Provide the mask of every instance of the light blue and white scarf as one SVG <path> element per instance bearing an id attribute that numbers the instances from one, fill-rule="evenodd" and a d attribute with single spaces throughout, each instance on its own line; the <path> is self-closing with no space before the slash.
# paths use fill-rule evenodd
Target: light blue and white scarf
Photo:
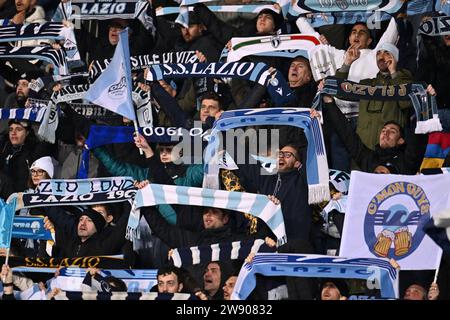
<path id="1" fill-rule="evenodd" d="M 266 196 L 252 193 L 234 192 L 202 188 L 154 184 L 150 184 L 137 192 L 133 206 L 137 209 L 147 206 L 154 206 L 160 204 L 177 204 L 208 207 L 213 207 L 237 211 L 245 213 L 249 213 L 263 220 L 273 232 L 278 240 L 278 246 L 287 242 L 284 221 L 281 209 L 281 205 L 276 205 Z"/>
<path id="2" fill-rule="evenodd" d="M 318 255 L 295 254 L 257 253 L 251 263 L 244 263 L 241 269 L 231 297 L 232 300 L 245 300 L 256 286 L 256 274 L 261 274 L 267 276 L 283 276 L 306 277 L 364 279 L 368 280 L 369 289 L 380 289 L 382 297 L 389 298 L 398 298 L 399 295 L 398 288 L 399 271 L 392 266 L 387 259 L 355 258 L 334 257 Z"/>
<path id="3" fill-rule="evenodd" d="M 159 300 L 199 300 L 196 296 L 192 294 L 180 293 L 175 293 L 173 294 L 169 293 L 147 292 L 113 292 L 109 293 L 101 292 L 89 292 L 63 291 L 53 297 L 56 300 Z"/>
<path id="4" fill-rule="evenodd" d="M 261 239 L 254 240 L 250 240 L 218 243 L 207 245 L 173 249 L 170 256 L 175 267 L 184 267 L 214 261 L 243 260 L 251 253 L 255 254 L 258 252 L 274 252 L 277 248 L 271 248 L 265 245 L 265 240 Z"/>
<path id="5" fill-rule="evenodd" d="M 205 151 L 205 174 L 203 186 L 207 188 L 215 189 L 219 189 L 219 182 L 218 175 L 219 171 L 218 162 L 220 140 L 218 136 L 220 131 L 225 131 L 246 126 L 275 125 L 286 125 L 295 126 L 303 129 L 308 142 L 306 167 L 309 190 L 309 203 L 318 203 L 330 199 L 329 188 L 329 183 L 328 166 L 322 131 L 319 121 L 315 118 L 311 119 L 309 113 L 309 109 L 295 108 L 263 108 L 261 109 L 247 109 L 232 111 L 227 111 L 223 113 L 220 119 L 216 121 L 212 129 L 211 136 L 209 143 Z"/>
<path id="6" fill-rule="evenodd" d="M 124 281 L 127 286 L 128 292 L 149 292 L 153 286 L 157 284 L 157 269 L 150 269 L 146 270 L 136 269 L 126 269 L 122 270 L 116 269 L 102 269 L 100 273 L 103 277 L 109 276 L 113 276 Z M 60 274 L 52 283 L 52 287 L 57 287 L 65 291 L 82 291 L 83 281 L 86 275 L 87 269 L 83 268 L 65 268 L 60 270 Z"/>

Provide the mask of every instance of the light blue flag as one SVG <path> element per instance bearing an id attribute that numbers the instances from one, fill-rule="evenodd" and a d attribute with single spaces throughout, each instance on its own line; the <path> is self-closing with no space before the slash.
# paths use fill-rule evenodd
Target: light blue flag
<path id="1" fill-rule="evenodd" d="M 128 41 L 128 29 L 119 33 L 119 40 L 112 61 L 92 85 L 86 93 L 85 98 L 93 103 L 101 106 L 113 112 L 121 115 L 135 122 L 136 118 L 132 100 L 132 91 L 131 72 L 130 57 Z"/>
<path id="2" fill-rule="evenodd" d="M 13 221 L 17 200 L 16 196 L 10 203 L 6 203 L 0 198 L 0 248 L 8 248 L 10 247 L 12 232 Z"/>

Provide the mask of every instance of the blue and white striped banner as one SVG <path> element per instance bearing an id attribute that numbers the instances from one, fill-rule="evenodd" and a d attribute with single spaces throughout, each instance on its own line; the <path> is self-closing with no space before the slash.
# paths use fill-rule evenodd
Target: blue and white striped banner
<path id="1" fill-rule="evenodd" d="M 169 293 L 147 292 L 113 292 L 109 293 L 101 292 L 81 292 L 70 291 L 66 292 L 61 292 L 54 297 L 55 300 L 160 300 L 199 300 L 196 296 L 192 294 L 178 293 L 173 294 Z"/>
<path id="2" fill-rule="evenodd" d="M 8 109 L 4 108 L 0 109 L 0 119 L 10 119 L 25 120 L 35 122 L 41 122 L 44 116 L 46 109 L 42 107 L 32 107 L 30 108 L 20 108 Z"/>
<path id="3" fill-rule="evenodd" d="M 387 259 L 333 257 L 320 255 L 265 253 L 257 253 L 251 263 L 244 263 L 241 269 L 231 297 L 232 300 L 245 300 L 256 286 L 256 274 L 261 274 L 267 276 L 319 277 L 324 278 L 366 279 L 368 284 L 369 289 L 380 289 L 382 297 L 387 298 L 399 298 L 398 285 L 399 271 L 393 267 Z"/>
<path id="4" fill-rule="evenodd" d="M 278 246 L 287 242 L 283 215 L 282 214 L 281 205 L 276 205 L 264 195 L 255 194 L 251 193 L 235 192 L 202 188 L 178 186 L 151 184 L 137 192 L 134 204 L 136 208 L 161 204 L 178 204 L 219 208 L 237 211 L 245 213 L 249 213 L 265 221 L 266 223 L 276 236 L 278 240 Z"/>

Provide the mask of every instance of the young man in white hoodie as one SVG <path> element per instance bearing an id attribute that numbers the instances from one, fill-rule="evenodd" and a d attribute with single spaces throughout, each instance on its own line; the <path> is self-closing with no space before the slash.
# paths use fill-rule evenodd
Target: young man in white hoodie
<path id="1" fill-rule="evenodd" d="M 392 18 L 387 28 L 374 49 L 368 49 L 373 41 L 369 29 L 366 24 L 361 22 L 355 23 L 348 37 L 349 48 L 356 48 L 359 52 L 359 58 L 352 63 L 348 72 L 348 79 L 352 81 L 358 82 L 362 79 L 368 79 L 375 78 L 379 70 L 376 61 L 376 54 L 379 47 L 386 43 L 396 44 L 398 37 L 397 25 L 394 18 Z M 299 17 L 296 22 L 297 26 L 301 33 L 313 34 L 321 39 L 322 45 L 317 46 L 307 54 L 309 55 L 310 64 L 314 79 L 318 81 L 326 77 L 335 75 L 337 70 L 341 68 L 344 64 L 346 50 L 341 50 L 329 45 L 325 37 L 316 32 L 304 17 Z M 340 170 L 350 172 L 350 164 L 351 158 L 347 151 L 335 132 L 331 131 L 329 137 L 329 151 L 331 168 Z M 336 104 L 352 125 L 355 130 L 359 112 L 359 103 L 356 101 L 348 101 L 336 99 Z"/>

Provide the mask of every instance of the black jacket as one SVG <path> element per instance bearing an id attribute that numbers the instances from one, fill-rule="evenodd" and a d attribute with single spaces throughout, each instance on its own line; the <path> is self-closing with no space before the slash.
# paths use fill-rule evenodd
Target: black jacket
<path id="1" fill-rule="evenodd" d="M 324 116 L 324 123 L 332 125 L 336 131 L 339 137 L 352 157 L 358 165 L 362 171 L 369 172 L 373 172 L 378 165 L 384 165 L 389 162 L 396 168 L 397 174 L 415 174 L 418 170 L 425 151 L 427 140 L 427 135 L 419 135 L 413 134 L 410 143 L 393 148 L 383 149 L 377 144 L 374 151 L 365 146 L 358 135 L 353 129 L 347 119 L 334 103 L 324 104 L 323 112 Z"/>
<path id="2" fill-rule="evenodd" d="M 262 166 L 258 165 L 239 165 L 239 169 L 237 173 L 246 191 L 268 195 L 273 195 L 280 200 L 285 224 L 287 239 L 289 241 L 295 239 L 309 240 L 312 212 L 308 202 L 308 185 L 306 179 L 306 172 L 303 165 L 302 169 L 284 173 L 279 173 L 276 175 L 261 175 Z"/>

